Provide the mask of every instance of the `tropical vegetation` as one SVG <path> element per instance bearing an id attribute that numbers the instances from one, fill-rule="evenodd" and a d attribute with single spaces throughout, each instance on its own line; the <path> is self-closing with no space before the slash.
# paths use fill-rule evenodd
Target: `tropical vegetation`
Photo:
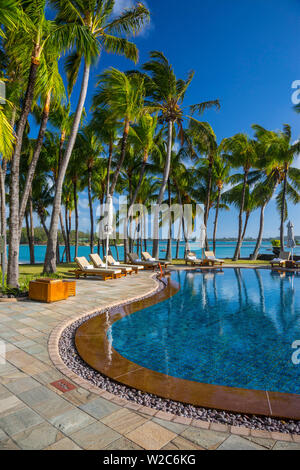
<path id="1" fill-rule="evenodd" d="M 8 260 L 4 249 L 2 265 L 7 272 L 7 283 L 12 289 L 19 286 L 19 248 L 21 243 L 29 243 L 31 264 L 35 263 L 34 244 L 47 243 L 43 272 L 52 275 L 62 261 L 72 262 L 72 244 L 77 256 L 80 243 L 89 243 L 90 250 L 105 254 L 104 242 L 98 237 L 96 226 L 104 218 L 103 205 L 109 197 L 128 196 L 128 214 L 117 214 L 118 232 L 125 231 L 124 258 L 134 249 L 147 251 L 148 227 L 144 208 L 156 207 L 153 220 L 153 257 L 159 257 L 159 231 L 164 224 L 168 234 L 167 258 L 172 259 L 172 242 L 176 239 L 176 257 L 179 257 L 179 240 L 183 238 L 189 248 L 189 232 L 183 216 L 160 212 L 162 204 L 192 205 L 194 216 L 196 204 L 204 207 L 203 225 L 208 228 L 209 220 L 213 220 L 213 233 L 207 233 L 205 244 L 209 247 L 209 236 L 212 236 L 212 249 L 216 249 L 220 212 L 237 208 L 237 243 L 234 255 L 234 261 L 240 260 L 242 244 L 246 237 L 249 220 L 254 211 L 259 211 L 260 215 L 256 246 L 252 258 L 257 260 L 263 238 L 265 212 L 271 200 L 276 200 L 280 222 L 280 246 L 284 247 L 284 228 L 290 205 L 300 203 L 300 170 L 293 164 L 300 150 L 300 142 L 292 142 L 292 128 L 286 123 L 281 131 L 268 130 L 255 123 L 249 135 L 241 133 L 219 140 L 212 126 L 202 118 L 208 108 L 222 112 L 222 101 L 218 99 L 218 94 L 203 102 L 200 92 L 197 104 L 187 104 L 187 92 L 193 85 L 194 71 L 181 78 L 162 51 L 149 51 L 149 61 L 138 65 L 138 47 L 129 39 L 140 32 L 150 19 L 148 8 L 139 1 L 119 15 L 115 14 L 115 0 L 0 0 L 0 78 L 6 85 L 6 100 L 0 107 L 0 157 L 1 234 L 5 247 L 7 236 Z M 101 55 L 105 52 L 122 55 L 137 65 L 134 69 L 124 71 L 111 67 L 100 71 L 95 80 L 91 71 L 101 67 Z M 80 230 L 79 203 L 83 191 L 87 194 L 89 214 L 89 235 Z M 94 92 L 91 109 L 87 109 L 86 97 L 93 84 Z M 33 119 L 38 130 L 34 139 L 31 130 Z M 119 244 L 119 233 L 115 233 L 111 243 Z M 102 207 L 95 218 L 95 205 Z M 73 92 L 75 86 L 80 89 L 78 97 Z"/>

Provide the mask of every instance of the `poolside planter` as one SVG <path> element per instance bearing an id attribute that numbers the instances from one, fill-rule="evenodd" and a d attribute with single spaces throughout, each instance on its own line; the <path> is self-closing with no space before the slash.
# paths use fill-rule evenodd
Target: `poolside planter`
<path id="1" fill-rule="evenodd" d="M 44 279 L 39 279 L 30 282 L 29 287 L 29 298 L 32 300 L 36 300 L 45 302 L 49 303 L 67 299 L 69 296 L 69 289 L 71 289 L 68 283 L 61 280 L 51 279 L 46 278 Z"/>

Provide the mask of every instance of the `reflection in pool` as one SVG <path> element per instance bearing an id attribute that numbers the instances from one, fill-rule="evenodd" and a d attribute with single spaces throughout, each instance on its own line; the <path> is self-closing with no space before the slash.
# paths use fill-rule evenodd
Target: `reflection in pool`
<path id="1" fill-rule="evenodd" d="M 291 344 L 300 339 L 300 276 L 272 274 L 269 270 L 241 269 L 225 269 L 223 273 L 205 273 L 184 271 L 172 273 L 172 278 L 181 284 L 181 290 L 173 297 L 163 302 L 137 312 L 122 319 L 113 324 L 108 333 L 116 350 L 127 359 L 143 367 L 175 377 L 205 383 L 250 389 L 274 391 L 300 394 L 300 366 L 292 362 L 293 349 Z"/>

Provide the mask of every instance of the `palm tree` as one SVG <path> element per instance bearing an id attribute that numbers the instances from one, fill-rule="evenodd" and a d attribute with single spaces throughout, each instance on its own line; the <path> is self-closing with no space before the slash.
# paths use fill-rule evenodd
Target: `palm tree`
<path id="1" fill-rule="evenodd" d="M 257 166 L 257 153 L 256 142 L 244 134 L 236 134 L 235 136 L 222 140 L 221 147 L 227 155 L 224 156 L 229 162 L 233 168 L 243 167 L 243 182 L 240 207 L 239 216 L 239 226 L 238 239 L 236 248 L 233 259 L 235 261 L 239 260 L 242 243 L 243 227 L 243 216 L 245 204 L 246 189 L 248 184 L 248 177 L 251 168 Z"/>
<path id="2" fill-rule="evenodd" d="M 99 76 L 98 89 L 93 101 L 93 109 L 101 108 L 105 110 L 110 110 L 111 114 L 108 119 L 114 118 L 115 121 L 123 120 L 123 135 L 121 141 L 120 157 L 114 173 L 114 175 L 110 189 L 111 197 L 114 193 L 120 172 L 126 156 L 126 148 L 130 127 L 135 122 L 139 119 L 143 112 L 144 98 L 144 81 L 139 74 L 132 74 L 128 75 L 114 68 L 110 68 Z"/>
<path id="3" fill-rule="evenodd" d="M 216 157 L 213 162 L 212 175 L 213 180 L 217 188 L 217 197 L 215 215 L 214 225 L 213 240 L 213 248 L 214 254 L 216 251 L 216 238 L 218 223 L 219 212 L 220 208 L 222 191 L 225 185 L 228 183 L 229 179 L 230 169 L 230 165 L 221 158 L 220 157 Z"/>
<path id="4" fill-rule="evenodd" d="M 108 147 L 107 172 L 107 184 L 106 184 L 108 197 L 110 190 L 110 183 L 111 169 L 114 147 L 114 145 L 117 140 L 118 136 L 118 132 L 120 128 L 120 124 L 111 111 L 101 108 L 96 108 L 94 111 L 92 121 L 90 122 L 90 126 L 98 137 L 99 137 L 102 143 Z"/>
<path id="5" fill-rule="evenodd" d="M 257 125 L 252 126 L 256 132 L 256 136 L 260 143 L 264 148 L 267 169 L 272 176 L 272 172 L 278 175 L 278 183 L 281 184 L 281 189 L 277 197 L 277 205 L 281 215 L 280 236 L 281 246 L 281 250 L 284 250 L 284 224 L 287 218 L 287 197 L 295 204 L 299 203 L 300 177 L 300 170 L 292 166 L 295 156 L 299 154 L 300 150 L 300 143 L 299 141 L 294 144 L 291 143 L 292 136 L 291 127 L 285 124 L 281 132 L 269 131 L 262 127 Z"/>
<path id="6" fill-rule="evenodd" d="M 8 276 L 7 281 L 10 286 L 14 287 L 18 287 L 19 232 L 19 188 L 20 158 L 22 147 L 24 133 L 28 117 L 31 110 L 37 78 L 39 65 L 45 60 L 44 51 L 46 47 L 57 40 L 61 49 L 63 46 L 63 38 L 65 44 L 69 42 L 69 38 L 65 35 L 60 34 L 60 41 L 57 37 L 58 26 L 52 21 L 46 19 L 45 14 L 46 0 L 35 0 L 31 2 L 20 2 L 20 10 L 22 10 L 24 21 L 19 24 L 19 28 L 9 30 L 5 46 L 8 51 L 11 59 L 11 63 L 10 67 L 23 65 L 26 89 L 16 131 L 16 143 L 11 163 L 10 182 L 10 206 L 9 229 L 9 247 Z"/>
<path id="7" fill-rule="evenodd" d="M 91 253 L 93 253 L 94 247 L 94 216 L 93 212 L 92 189 L 92 178 L 94 170 L 94 167 L 98 157 L 99 157 L 103 150 L 102 144 L 99 138 L 94 131 L 90 126 L 86 126 L 77 136 L 77 141 L 75 145 L 75 149 L 82 155 L 84 155 L 85 165 L 86 169 L 88 194 L 89 201 L 90 217 L 91 228 L 90 233 L 90 245 Z"/>
<path id="8" fill-rule="evenodd" d="M 92 0 L 88 3 L 84 0 L 52 0 L 51 3 L 59 9 L 57 21 L 64 24 L 73 25 L 77 48 L 71 59 L 72 64 L 78 72 L 82 57 L 84 61 L 84 70 L 80 95 L 69 139 L 60 167 L 57 181 L 45 260 L 44 271 L 48 273 L 56 272 L 55 254 L 63 181 L 76 139 L 87 92 L 91 65 L 100 54 L 102 50 L 119 54 L 136 61 L 138 57 L 137 47 L 126 39 L 115 36 L 121 33 L 134 34 L 138 32 L 149 18 L 149 12 L 143 4 L 139 3 L 131 9 L 127 9 L 118 17 L 110 21 L 115 1 L 111 0 Z"/>
<path id="9" fill-rule="evenodd" d="M 207 196 L 205 204 L 204 219 L 204 224 L 207 229 L 208 222 L 208 216 L 212 189 L 213 171 L 214 160 L 218 154 L 218 145 L 216 136 L 212 128 L 208 123 L 191 120 L 189 125 L 189 129 L 188 136 L 192 141 L 187 144 L 190 145 L 191 156 L 195 159 L 194 151 L 195 153 L 195 150 L 198 154 L 206 156 L 208 164 L 207 187 Z M 206 248 L 208 251 L 208 239 L 206 235 Z M 202 159 L 200 156 L 200 163 Z"/>
<path id="10" fill-rule="evenodd" d="M 50 106 L 52 106 L 53 112 L 56 112 L 57 106 L 61 99 L 64 98 L 64 86 L 58 68 L 59 51 L 51 51 L 51 54 L 45 52 L 46 63 L 40 66 L 36 86 L 36 94 L 41 97 L 41 101 L 43 105 L 41 116 L 39 116 L 40 120 L 40 126 L 39 133 L 37 138 L 34 152 L 28 169 L 25 185 L 22 195 L 19 212 L 19 231 L 21 235 L 22 224 L 29 194 L 31 190 L 36 167 L 41 151 L 50 114 Z M 40 109 L 38 106 L 37 113 L 40 114 Z"/>
<path id="11" fill-rule="evenodd" d="M 181 79 L 177 79 L 172 66 L 162 52 L 154 51 L 149 54 L 152 59 L 143 65 L 143 71 L 150 73 L 150 78 L 146 79 L 145 82 L 147 89 L 147 95 L 152 98 L 152 103 L 149 103 L 152 109 L 160 112 L 160 119 L 162 123 L 166 123 L 168 128 L 167 139 L 167 154 L 164 169 L 163 177 L 160 190 L 157 201 L 158 208 L 163 200 L 169 176 L 173 143 L 173 130 L 175 123 L 179 127 L 179 131 L 182 136 L 182 123 L 184 116 L 182 106 L 186 92 L 190 85 L 194 76 L 194 72 L 191 72 L 186 80 Z M 191 106 L 190 111 L 192 114 L 197 113 L 202 114 L 204 110 L 214 106 L 219 107 L 219 100 L 214 100 Z M 158 224 L 158 211 L 154 217 L 153 250 L 153 257 L 158 258 L 159 229 Z"/>

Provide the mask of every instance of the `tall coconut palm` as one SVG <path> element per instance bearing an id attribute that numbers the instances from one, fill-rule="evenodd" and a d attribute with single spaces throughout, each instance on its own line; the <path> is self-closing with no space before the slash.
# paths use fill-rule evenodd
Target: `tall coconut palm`
<path id="1" fill-rule="evenodd" d="M 76 48 L 73 65 L 78 71 L 82 57 L 84 62 L 84 70 L 80 94 L 69 140 L 61 163 L 57 182 L 46 254 L 44 266 L 44 271 L 48 273 L 55 272 L 56 268 L 55 257 L 58 223 L 60 210 L 62 189 L 65 174 L 74 147 L 87 92 L 91 65 L 103 50 L 123 55 L 128 58 L 136 61 L 138 57 L 137 47 L 126 39 L 118 37 L 119 33 L 134 34 L 138 32 L 149 18 L 149 12 L 143 4 L 139 3 L 131 9 L 127 9 L 118 17 L 111 20 L 115 1 L 111 0 L 92 0 L 88 3 L 84 0 L 52 0 L 51 3 L 59 9 L 57 20 L 60 23 L 73 25 Z"/>
<path id="2" fill-rule="evenodd" d="M 36 83 L 39 65 L 44 59 L 44 49 L 52 42 L 54 42 L 58 28 L 53 21 L 47 20 L 45 14 L 46 4 L 46 0 L 36 0 L 29 2 L 20 2 L 20 8 L 24 17 L 24 24 L 20 23 L 18 30 L 11 29 L 7 35 L 6 47 L 9 52 L 11 60 L 11 67 L 15 64 L 22 64 L 24 69 L 24 77 L 26 88 L 16 132 L 16 143 L 12 158 L 10 176 L 10 196 L 9 239 L 9 249 L 8 272 L 7 283 L 13 287 L 18 287 L 18 279 L 19 271 L 18 267 L 19 251 L 19 186 L 20 158 L 22 147 L 24 133 L 27 121 L 32 105 Z M 60 46 L 63 47 L 62 38 L 68 42 L 68 36 L 60 34 Z"/>
<path id="3" fill-rule="evenodd" d="M 91 128 L 93 129 L 95 133 L 100 139 L 102 143 L 108 147 L 107 170 L 107 185 L 106 183 L 107 192 L 106 196 L 109 196 L 110 188 L 110 182 L 111 170 L 114 147 L 114 145 L 118 138 L 118 131 L 120 130 L 121 126 L 117 119 L 114 116 L 110 109 L 96 108 L 94 111 L 92 120 L 90 123 Z"/>
<path id="4" fill-rule="evenodd" d="M 213 237 L 213 248 L 214 254 L 216 251 L 216 239 L 218 223 L 219 212 L 220 208 L 222 191 L 225 185 L 228 183 L 229 179 L 230 169 L 230 165 L 220 157 L 215 157 L 212 170 L 212 177 L 217 188 L 217 198 L 215 212 L 214 228 Z"/>
<path id="5" fill-rule="evenodd" d="M 188 136 L 191 140 L 191 146 L 192 156 L 194 160 L 196 156 L 192 154 L 196 151 L 198 155 L 202 155 L 198 161 L 201 162 L 203 154 L 206 158 L 208 163 L 207 188 L 207 196 L 205 204 L 204 217 L 204 224 L 207 229 L 208 222 L 208 215 L 209 211 L 211 194 L 212 190 L 213 170 L 214 161 L 218 154 L 218 145 L 216 136 L 212 128 L 208 123 L 191 120 L 189 126 Z M 206 237 L 206 249 L 209 249 L 207 235 Z"/>
<path id="6" fill-rule="evenodd" d="M 114 68 L 110 68 L 99 76 L 98 89 L 93 101 L 93 109 L 101 108 L 107 110 L 109 109 L 111 113 L 110 119 L 113 118 L 117 121 L 123 121 L 123 133 L 121 141 L 120 156 L 114 174 L 110 189 L 111 197 L 114 193 L 120 172 L 126 156 L 126 149 L 130 127 L 133 123 L 137 121 L 144 111 L 144 81 L 139 74 L 132 74 L 128 75 Z"/>
<path id="7" fill-rule="evenodd" d="M 60 100 L 63 99 L 65 94 L 63 82 L 58 69 L 59 51 L 52 50 L 50 53 L 45 52 L 46 62 L 40 65 L 36 86 L 36 95 L 41 97 L 42 111 L 40 118 L 40 127 L 37 139 L 36 140 L 35 148 L 28 170 L 25 184 L 21 200 L 19 212 L 19 231 L 21 234 L 21 229 L 25 210 L 29 194 L 31 190 L 34 176 L 37 164 L 41 151 L 50 114 L 50 105 L 55 113 L 56 107 Z"/>
<path id="8" fill-rule="evenodd" d="M 246 134 L 236 134 L 235 136 L 222 140 L 221 147 L 227 155 L 224 156 L 226 157 L 233 168 L 243 168 L 243 182 L 240 207 L 239 216 L 239 223 L 238 238 L 233 260 L 235 261 L 239 260 L 242 243 L 243 227 L 243 218 L 245 203 L 246 190 L 248 183 L 248 178 L 250 170 L 257 165 L 257 159 L 258 161 L 256 142 L 248 137 Z"/>
<path id="9" fill-rule="evenodd" d="M 300 177 L 300 170 L 292 166 L 295 156 L 299 154 L 300 150 L 300 143 L 299 141 L 294 144 L 291 143 L 292 137 L 291 127 L 285 124 L 281 132 L 269 131 L 262 127 L 257 125 L 252 126 L 256 133 L 256 136 L 263 148 L 264 146 L 267 170 L 271 173 L 277 173 L 279 177 L 278 181 L 281 185 L 281 189 L 277 197 L 277 202 L 281 217 L 280 233 L 281 249 L 284 250 L 284 224 L 287 218 L 287 196 L 295 203 L 299 203 Z"/>
<path id="10" fill-rule="evenodd" d="M 92 189 L 92 178 L 96 161 L 102 152 L 103 148 L 102 144 L 99 138 L 94 131 L 90 126 L 86 126 L 77 136 L 77 141 L 74 148 L 84 156 L 84 163 L 86 170 L 86 181 L 88 190 L 88 194 L 90 214 L 90 222 L 91 226 L 90 235 L 90 247 L 91 253 L 93 253 L 94 247 L 94 214 L 93 210 Z"/>
<path id="11" fill-rule="evenodd" d="M 161 122 L 167 125 L 168 130 L 167 135 L 167 153 L 161 186 L 157 201 L 158 208 L 163 200 L 169 176 L 172 150 L 174 141 L 173 138 L 173 129 L 175 124 L 178 125 L 180 133 L 182 134 L 182 123 L 184 116 L 182 106 L 185 95 L 194 77 L 194 72 L 191 72 L 186 80 L 181 79 L 177 79 L 172 66 L 162 52 L 154 51 L 150 53 L 151 60 L 143 65 L 143 71 L 150 73 L 150 79 L 145 81 L 147 86 L 148 94 L 152 101 L 151 105 L 153 109 L 159 111 Z M 204 110 L 213 107 L 219 107 L 219 100 L 214 100 L 191 106 L 190 107 L 190 113 L 195 113 L 202 114 Z M 158 212 L 154 218 L 153 243 L 153 257 L 158 258 L 159 231 L 158 220 Z"/>
<path id="12" fill-rule="evenodd" d="M 141 116 L 141 117 L 136 125 L 131 127 L 129 139 L 131 144 L 133 145 L 133 151 L 135 155 L 141 155 L 142 164 L 140 169 L 139 178 L 136 186 L 134 192 L 131 192 L 128 213 L 129 217 L 135 203 L 144 177 L 149 156 L 153 151 L 159 152 L 159 148 L 155 140 L 155 134 L 158 121 L 156 116 L 152 117 L 150 114 L 146 114 Z M 124 259 L 127 260 L 127 238 L 128 216 L 124 223 L 125 230 L 124 247 Z"/>

